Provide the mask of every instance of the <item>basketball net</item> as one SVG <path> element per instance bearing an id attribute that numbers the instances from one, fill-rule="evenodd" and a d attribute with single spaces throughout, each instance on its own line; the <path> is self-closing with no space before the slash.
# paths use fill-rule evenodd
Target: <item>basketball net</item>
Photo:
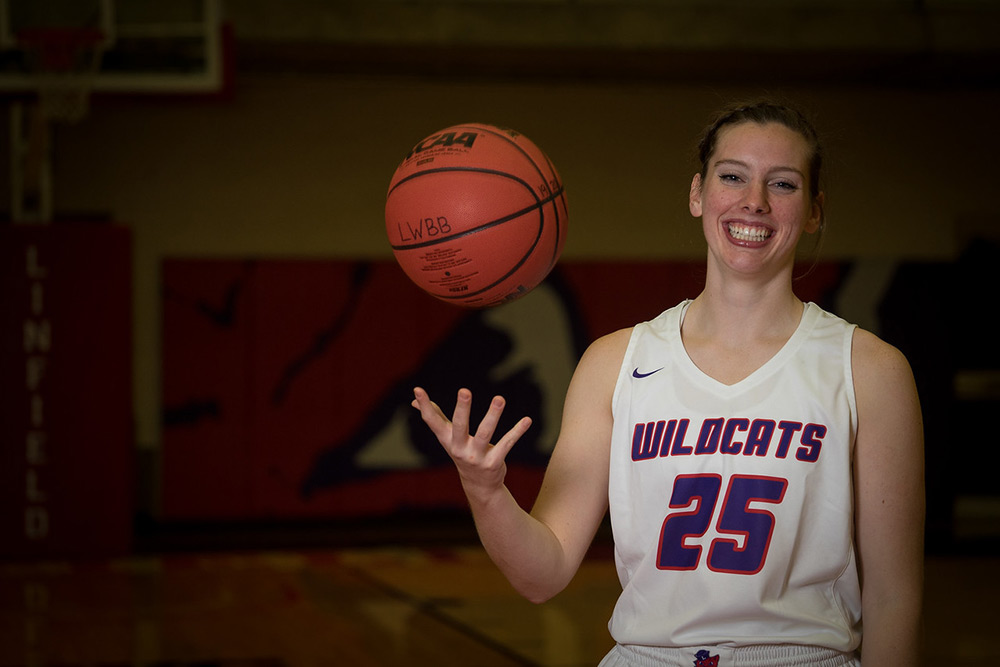
<path id="1" fill-rule="evenodd" d="M 16 36 L 18 43 L 25 57 L 25 67 L 37 93 L 42 118 L 52 121 L 75 123 L 84 117 L 88 111 L 90 94 L 99 70 L 104 49 L 104 34 L 96 28 L 45 28 L 19 31 Z"/>
<path id="2" fill-rule="evenodd" d="M 51 125 L 55 123 L 76 123 L 88 113 L 90 97 L 105 47 L 104 33 L 94 28 L 45 28 L 19 31 L 16 35 L 17 43 L 24 57 L 24 67 L 36 97 L 28 112 L 20 101 L 11 106 L 11 127 L 12 141 L 17 143 L 11 170 L 11 214 L 13 222 L 50 222 L 53 218 L 53 195 L 51 165 Z"/>

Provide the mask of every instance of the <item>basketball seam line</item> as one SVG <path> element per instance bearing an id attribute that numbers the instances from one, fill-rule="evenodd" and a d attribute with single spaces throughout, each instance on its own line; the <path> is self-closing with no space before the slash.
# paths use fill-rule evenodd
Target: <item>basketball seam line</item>
<path id="1" fill-rule="evenodd" d="M 409 245 L 402 245 L 390 244 L 391 249 L 403 251 L 423 248 L 460 238 L 482 231 L 524 215 L 534 210 L 539 209 L 561 197 L 565 189 L 560 185 L 559 189 L 543 199 L 537 199 L 537 203 L 498 219 L 464 231 L 444 237 Z"/>
<path id="2" fill-rule="evenodd" d="M 505 177 L 520 183 L 530 190 L 534 195 L 534 188 L 526 181 L 520 177 L 505 171 L 480 167 L 451 166 L 453 167 L 437 167 L 420 171 L 407 176 L 394 183 L 387 194 L 387 198 L 401 185 L 414 179 L 431 174 L 451 172 L 473 172 L 500 176 Z M 538 167 L 532 161 L 531 163 L 540 177 L 545 176 Z"/>

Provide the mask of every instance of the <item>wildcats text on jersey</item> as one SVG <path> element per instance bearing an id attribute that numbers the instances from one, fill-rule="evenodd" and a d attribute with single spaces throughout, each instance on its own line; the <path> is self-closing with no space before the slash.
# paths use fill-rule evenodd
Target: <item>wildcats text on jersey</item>
<path id="1" fill-rule="evenodd" d="M 786 459 L 794 446 L 794 458 L 800 462 L 814 463 L 818 460 L 827 431 L 826 425 L 789 420 L 753 419 L 739 417 L 727 418 L 704 418 L 694 437 L 688 418 L 662 420 L 636 423 L 633 429 L 631 457 L 634 462 L 669 456 L 707 455 L 722 454 L 764 457 L 770 455 L 778 459 Z"/>

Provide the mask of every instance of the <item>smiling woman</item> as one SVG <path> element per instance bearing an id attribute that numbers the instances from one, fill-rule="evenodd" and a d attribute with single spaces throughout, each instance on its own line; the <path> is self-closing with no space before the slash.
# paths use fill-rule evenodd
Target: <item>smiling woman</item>
<path id="1" fill-rule="evenodd" d="M 795 258 L 795 249 L 803 233 L 816 233 L 821 226 L 824 194 L 818 190 L 818 172 L 821 160 L 818 144 L 811 145 L 804 135 L 781 120 L 767 120 L 761 123 L 755 120 L 715 127 L 710 143 L 714 146 L 713 152 L 703 158 L 702 170 L 692 178 L 689 207 L 692 215 L 702 219 L 710 253 L 709 271 L 720 271 L 727 264 L 736 271 L 756 271 L 756 261 L 766 257 L 761 253 L 736 253 L 736 249 L 758 250 L 769 249 L 768 261 L 781 281 Z M 736 258 L 752 263 L 744 267 Z M 776 112 L 772 117 L 781 118 Z"/>
<path id="2" fill-rule="evenodd" d="M 702 169 L 691 181 L 689 209 L 702 223 L 709 253 L 703 292 L 650 320 L 597 339 L 583 355 L 567 392 L 561 430 L 532 512 L 523 511 L 505 487 L 506 455 L 532 424 L 527 416 L 491 445 L 506 399 L 496 396 L 474 434 L 470 434 L 471 392 L 462 388 L 451 420 L 417 387 L 413 404 L 455 463 L 486 551 L 519 592 L 536 603 L 554 596 L 573 578 L 606 511 L 610 509 L 621 593 L 609 626 L 616 644 L 601 666 L 678 665 L 860 665 L 863 617 L 865 664 L 917 664 L 922 561 L 923 471 L 921 419 L 912 374 L 902 354 L 875 336 L 797 297 L 791 287 L 795 250 L 801 235 L 821 229 L 824 195 L 818 190 L 822 151 L 812 126 L 799 112 L 766 101 L 729 110 L 710 126 L 700 144 Z"/>

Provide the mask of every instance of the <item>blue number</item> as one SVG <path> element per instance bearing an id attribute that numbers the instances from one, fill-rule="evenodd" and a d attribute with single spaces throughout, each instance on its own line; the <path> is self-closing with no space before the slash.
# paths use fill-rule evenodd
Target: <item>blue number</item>
<path id="1" fill-rule="evenodd" d="M 750 502 L 781 503 L 787 486 L 787 480 L 767 477 L 734 476 L 731 480 L 717 526 L 718 533 L 743 535 L 743 547 L 737 540 L 720 538 L 713 540 L 707 560 L 710 570 L 743 574 L 754 574 L 762 568 L 769 548 L 774 526 L 774 516 L 766 510 L 750 509 Z"/>
<path id="2" fill-rule="evenodd" d="M 691 510 L 672 513 L 663 521 L 657 564 L 660 569 L 685 570 L 695 569 L 698 565 L 702 549 L 697 545 L 689 546 L 684 543 L 688 537 L 701 537 L 708 530 L 721 487 L 721 477 L 717 475 L 699 475 L 685 476 L 676 477 L 670 503 L 670 508 L 687 508 L 694 504 Z"/>
<path id="3" fill-rule="evenodd" d="M 752 502 L 781 503 L 787 486 L 787 479 L 738 475 L 732 477 L 725 495 L 716 528 L 720 534 L 741 536 L 742 540 L 719 537 L 712 540 L 707 559 L 707 566 L 714 571 L 753 575 L 763 567 L 770 545 L 775 521 L 773 514 L 765 510 L 749 508 Z M 719 475 L 681 475 L 675 478 L 669 507 L 680 510 L 667 515 L 662 525 L 657 563 L 659 569 L 692 570 L 699 566 L 702 550 L 701 546 L 685 544 L 687 539 L 701 537 L 707 532 L 718 501 L 722 480 Z"/>

